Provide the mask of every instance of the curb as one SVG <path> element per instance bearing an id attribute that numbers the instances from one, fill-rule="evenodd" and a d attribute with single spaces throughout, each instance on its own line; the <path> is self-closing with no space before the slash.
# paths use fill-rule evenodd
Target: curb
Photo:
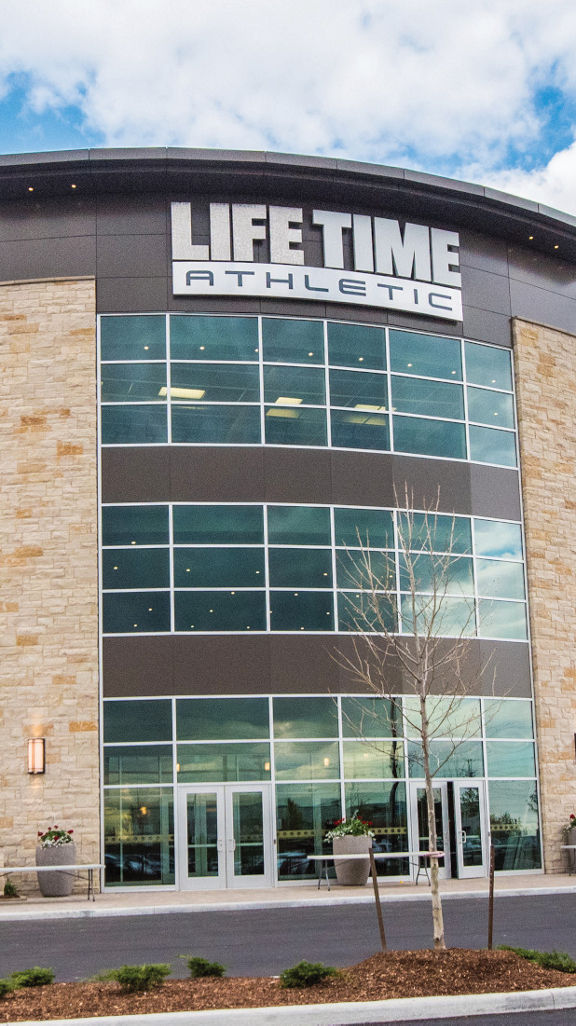
<path id="1" fill-rule="evenodd" d="M 467 1019 L 486 1014 L 506 1014 L 576 1008 L 576 986 L 543 990 L 495 994 L 396 999 L 387 1001 L 328 1004 L 188 1012 L 50 1020 L 42 1020 L 45 1026 L 142 1026 L 220 1026 L 224 1015 L 228 1026 L 345 1026 L 358 1023 L 407 1022 L 422 1019 L 431 1020 L 448 1017 L 462 1017 Z M 38 1020 L 8 1023 L 4 1026 L 38 1026 Z"/>
<path id="2" fill-rule="evenodd" d="M 271 910 L 321 907 L 343 905 L 374 904 L 373 894 L 364 894 L 357 897 L 343 896 L 308 897 L 302 899 L 232 902 L 138 906 L 98 907 L 98 903 L 90 903 L 89 908 L 55 908 L 51 905 L 36 909 L 0 910 L 0 922 L 41 920 L 47 917 L 51 920 L 62 919 L 180 914 L 203 912 Z M 529 897 L 556 894 L 576 894 L 576 885 L 553 888 L 515 888 L 495 892 L 495 900 L 506 897 Z M 381 894 L 381 903 L 430 901 L 430 890 L 414 894 Z M 467 891 L 463 892 L 449 892 L 441 895 L 443 902 L 464 899 L 487 899 L 487 891 Z"/>

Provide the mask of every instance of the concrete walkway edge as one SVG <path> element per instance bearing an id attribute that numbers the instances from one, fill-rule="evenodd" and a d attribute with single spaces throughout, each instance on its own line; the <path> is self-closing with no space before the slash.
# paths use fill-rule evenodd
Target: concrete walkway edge
<path id="1" fill-rule="evenodd" d="M 398 999 L 385 1001 L 222 1010 L 82 1018 L 59 1020 L 43 1020 L 44 1026 L 221 1026 L 224 1014 L 227 1026 L 346 1026 L 350 1024 L 377 1022 L 408 1022 L 420 1019 L 431 1020 L 450 1017 L 473 1017 L 486 1014 L 506 1014 L 576 1008 L 576 987 L 479 995 L 467 995 Z M 5 1023 L 5 1026 L 37 1026 L 37 1021 Z"/>

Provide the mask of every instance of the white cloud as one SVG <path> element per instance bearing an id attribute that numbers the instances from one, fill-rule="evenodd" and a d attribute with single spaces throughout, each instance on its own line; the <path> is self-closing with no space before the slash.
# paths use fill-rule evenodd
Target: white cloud
<path id="1" fill-rule="evenodd" d="M 0 96 L 10 75 L 21 74 L 29 84 L 27 102 L 33 113 L 79 107 L 86 131 L 101 133 L 107 145 L 169 145 L 264 149 L 347 156 L 356 159 L 423 167 L 475 167 L 483 181 L 506 163 L 511 149 L 536 153 L 542 128 L 534 90 L 551 82 L 576 99 L 576 64 L 572 54 L 576 33 L 576 4 L 571 0 L 391 0 L 293 0 L 288 4 L 262 0 L 107 0 L 81 4 L 67 0 L 9 0 L 4 5 L 0 49 Z M 571 148 L 536 175 L 509 175 L 522 188 L 542 189 L 549 203 L 575 205 L 568 183 L 568 165 L 576 159 Z"/>

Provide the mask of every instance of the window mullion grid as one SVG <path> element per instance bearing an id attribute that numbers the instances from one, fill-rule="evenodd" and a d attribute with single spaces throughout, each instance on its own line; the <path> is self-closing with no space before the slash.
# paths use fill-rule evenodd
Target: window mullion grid
<path id="1" fill-rule="evenodd" d="M 402 609 L 400 583 L 400 548 L 398 526 L 399 510 L 395 508 L 392 512 L 393 516 L 394 540 L 394 557 L 396 581 L 395 588 L 397 619 L 397 630 L 399 634 L 403 633 Z"/>
<path id="2" fill-rule="evenodd" d="M 170 580 L 169 584 L 170 588 L 170 632 L 174 633 L 176 628 L 175 623 L 175 585 L 174 562 L 174 542 L 173 519 L 173 505 L 171 502 L 168 507 L 169 525 L 169 568 Z"/>
<path id="3" fill-rule="evenodd" d="M 258 331 L 258 368 L 260 396 L 260 414 L 261 444 L 265 444 L 266 435 L 265 434 L 265 416 L 264 393 L 264 376 L 263 353 L 263 339 L 262 316 L 257 317 Z"/>
<path id="4" fill-rule="evenodd" d="M 464 339 L 460 339 L 461 353 L 462 379 L 465 428 L 466 448 L 466 458 L 469 462 L 471 458 L 468 403 L 468 394 L 467 371 L 465 355 Z"/>
<path id="5" fill-rule="evenodd" d="M 171 345 L 170 322 L 170 315 L 166 313 L 166 324 L 165 328 L 166 334 L 166 378 L 167 394 L 166 405 L 167 427 L 167 443 L 172 445 L 172 422 L 171 409 L 172 405 L 171 392 Z"/>
<path id="6" fill-rule="evenodd" d="M 335 534 L 335 510 L 334 506 L 330 506 L 329 510 L 330 516 L 331 548 L 332 573 L 333 577 L 333 589 L 334 617 L 334 632 L 339 631 L 339 607 L 338 598 L 337 567 L 336 541 Z"/>
<path id="7" fill-rule="evenodd" d="M 387 377 L 388 402 L 389 430 L 389 446 L 390 452 L 394 452 L 394 433 L 393 424 L 392 403 L 393 399 L 392 394 L 392 379 L 390 363 L 390 353 L 389 330 L 386 326 L 385 330 L 386 379 Z"/>
<path id="8" fill-rule="evenodd" d="M 265 629 L 268 634 L 271 630 L 271 618 L 270 613 L 271 603 L 270 586 L 269 563 L 268 519 L 268 504 L 262 505 L 263 520 L 264 542 L 264 554 L 265 558 L 264 562 L 265 576 L 265 592 L 266 614 L 266 624 Z"/>
<path id="9" fill-rule="evenodd" d="M 331 417 L 331 397 L 330 390 L 329 367 L 328 340 L 328 322 L 324 318 L 323 323 L 324 368 L 325 386 L 325 409 L 327 436 L 327 447 L 332 448 Z"/>
<path id="10" fill-rule="evenodd" d="M 338 741 L 339 751 L 340 773 L 340 784 L 341 806 L 342 816 L 346 817 L 346 801 L 345 784 L 344 761 L 343 734 L 341 700 L 341 696 L 337 696 L 336 700 L 337 704 L 338 728 Z"/>
<path id="11" fill-rule="evenodd" d="M 476 556 L 475 535 L 474 518 L 469 516 L 470 528 L 470 532 L 472 543 L 472 560 L 473 582 L 474 609 L 475 617 L 476 637 L 480 637 L 480 617 L 479 598 L 477 577 L 476 570 Z"/>

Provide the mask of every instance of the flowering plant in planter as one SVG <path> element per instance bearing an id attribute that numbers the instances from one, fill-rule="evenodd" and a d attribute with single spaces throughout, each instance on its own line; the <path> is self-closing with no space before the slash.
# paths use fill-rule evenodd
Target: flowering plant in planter
<path id="1" fill-rule="evenodd" d="M 576 829 L 576 814 L 570 814 L 569 821 L 562 826 L 562 833 L 565 839 L 567 840 L 572 829 Z"/>
<path id="2" fill-rule="evenodd" d="M 42 848 L 47 848 L 61 846 L 65 844 L 71 843 L 73 839 L 72 835 L 74 831 L 72 829 L 66 830 L 59 828 L 58 825 L 56 825 L 43 832 L 38 830 L 38 842 Z"/>
<path id="3" fill-rule="evenodd" d="M 337 820 L 332 828 L 325 834 L 325 841 L 330 841 L 337 837 L 352 836 L 365 836 L 374 837 L 374 832 L 370 829 L 373 825 L 371 821 L 365 821 L 355 814 L 350 818 Z"/>

